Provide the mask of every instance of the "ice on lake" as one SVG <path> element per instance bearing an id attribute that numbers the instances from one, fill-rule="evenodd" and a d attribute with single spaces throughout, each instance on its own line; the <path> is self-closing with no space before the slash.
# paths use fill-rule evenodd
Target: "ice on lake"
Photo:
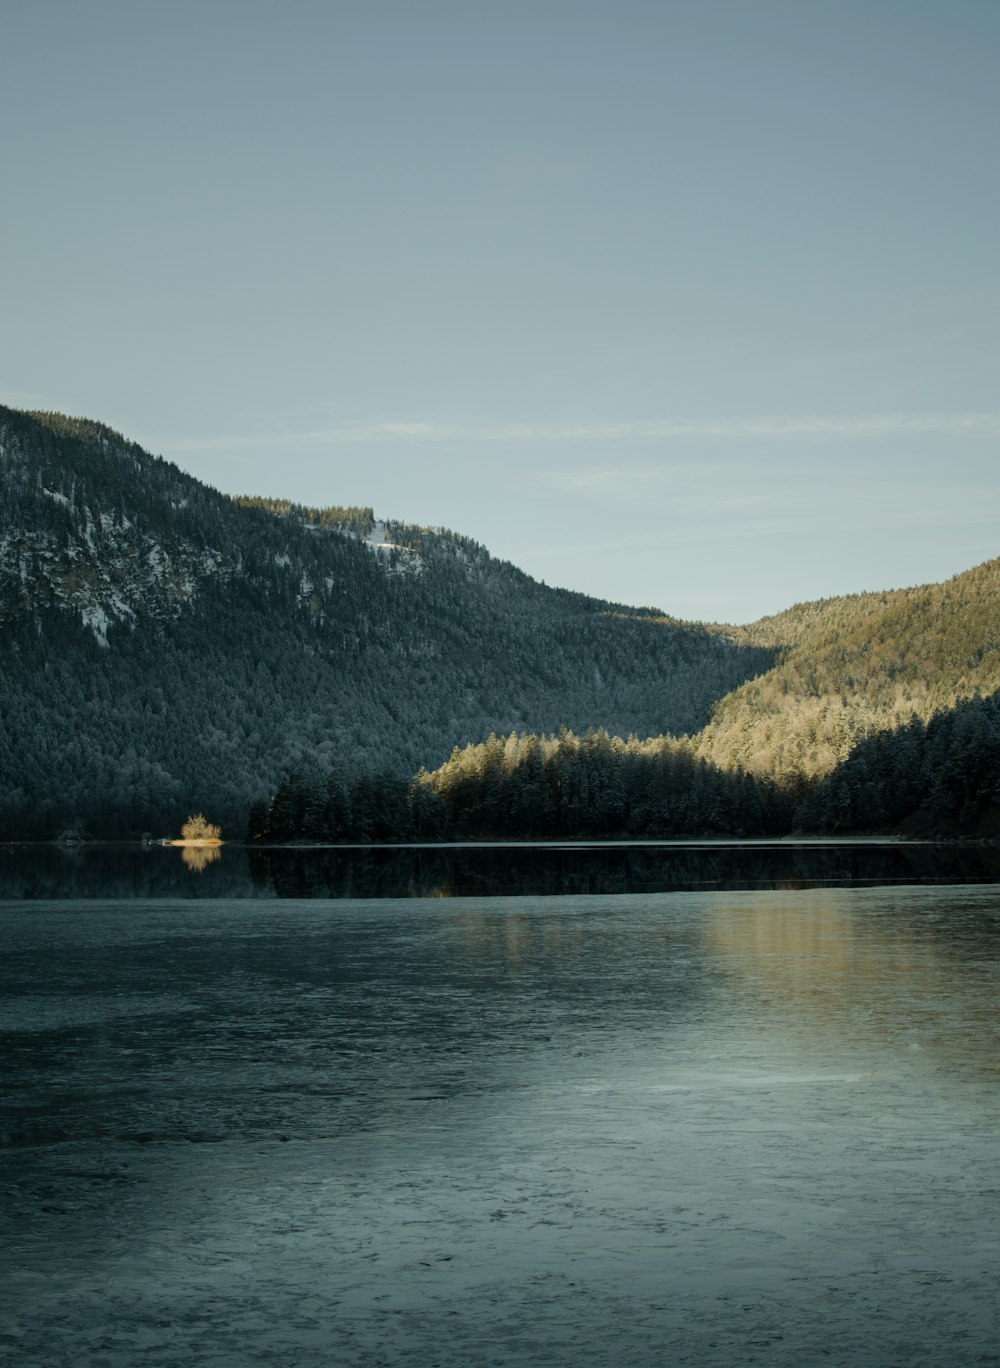
<path id="1" fill-rule="evenodd" d="M 44 901 L 0 903 L 5 958 L 1 1350 L 20 1368 L 162 1365 L 661 1365 L 949 1365 L 1000 1363 L 996 1268 L 1000 1267 L 998 987 L 1000 888 L 950 886 L 362 901 Z"/>

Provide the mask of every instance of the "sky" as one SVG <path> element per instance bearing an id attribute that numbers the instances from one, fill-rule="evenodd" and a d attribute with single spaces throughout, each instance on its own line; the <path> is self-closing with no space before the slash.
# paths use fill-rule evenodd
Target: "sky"
<path id="1" fill-rule="evenodd" d="M 270 494 L 313 505 L 371 504 L 379 516 L 457 530 L 545 582 L 699 621 L 745 622 L 812 598 L 940 580 L 1000 554 L 1000 186 L 996 150 L 1000 118 L 1000 5 L 992 0 L 335 0 L 0 0 L 0 403 L 98 418 L 224 492 Z"/>

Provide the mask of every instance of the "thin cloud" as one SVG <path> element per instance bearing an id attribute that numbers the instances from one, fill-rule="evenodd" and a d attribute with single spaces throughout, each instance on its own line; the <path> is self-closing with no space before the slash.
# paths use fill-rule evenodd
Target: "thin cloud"
<path id="1" fill-rule="evenodd" d="M 469 444 L 590 443 L 681 440 L 828 437 L 847 439 L 900 435 L 949 435 L 1000 436 L 1000 412 L 918 414 L 896 413 L 841 417 L 818 416 L 745 418 L 726 420 L 650 420 L 609 423 L 553 423 L 459 422 L 435 420 L 396 420 L 342 423 L 318 429 L 276 433 L 164 439 L 157 443 L 159 450 L 172 453 L 371 444 L 401 445 L 455 443 Z"/>
<path id="2" fill-rule="evenodd" d="M 526 558 L 543 558 L 559 561 L 613 555 L 618 558 L 650 547 L 675 548 L 682 545 L 698 546 L 713 542 L 732 542 L 745 539 L 836 534 L 901 530 L 925 531 L 996 525 L 995 513 L 978 510 L 967 511 L 913 508 L 894 511 L 865 510 L 789 513 L 784 516 L 734 516 L 721 521 L 667 525 L 657 530 L 592 542 L 562 542 L 554 540 L 543 545 L 521 548 L 520 554 Z"/>

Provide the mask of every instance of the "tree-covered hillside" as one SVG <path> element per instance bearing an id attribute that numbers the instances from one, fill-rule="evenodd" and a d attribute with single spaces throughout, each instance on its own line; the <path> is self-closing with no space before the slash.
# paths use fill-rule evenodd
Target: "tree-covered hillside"
<path id="1" fill-rule="evenodd" d="M 1000 692 L 984 698 L 978 695 L 935 713 L 926 722 L 915 716 L 904 726 L 880 732 L 860 742 L 846 759 L 799 803 L 795 819 L 800 826 L 812 831 L 900 831 L 919 836 L 997 836 L 1000 832 Z"/>
<path id="2" fill-rule="evenodd" d="M 422 770 L 408 780 L 391 772 L 350 774 L 342 767 L 291 774 L 252 818 L 250 837 L 264 842 L 345 842 L 492 839 L 730 837 L 839 833 L 906 834 L 910 836 L 996 838 L 1000 833 L 1000 694 L 977 696 L 896 728 L 879 731 L 857 743 L 845 760 L 794 804 L 771 779 L 717 768 L 697 756 L 691 740 L 665 737 L 625 741 L 603 733 L 490 737 L 483 743 L 458 749 L 433 773 Z"/>
<path id="3" fill-rule="evenodd" d="M 344 762 L 357 769 L 436 767 L 458 746 L 498 733 L 603 728 L 625 736 L 696 732 L 717 699 L 775 662 L 775 649 L 724 630 L 685 623 L 541 585 L 467 538 L 433 529 L 378 525 L 367 509 L 306 510 L 283 500 L 229 499 L 99 423 L 0 408 L 0 821 L 8 835 L 46 837 L 72 825 L 92 834 L 171 830 L 194 809 L 242 832 L 251 801 L 270 795 L 281 777 L 296 768 Z"/>
<path id="4" fill-rule="evenodd" d="M 665 737 L 625 741 L 601 731 L 578 736 L 564 729 L 557 736 L 511 735 L 458 749 L 432 773 L 423 768 L 410 780 L 390 771 L 353 774 L 343 767 L 294 773 L 281 783 L 269 803 L 252 813 L 249 835 L 253 840 L 339 842 L 609 837 L 652 838 L 699 835 L 754 836 L 782 834 L 791 828 L 792 805 L 769 780 L 721 770 L 696 757 L 689 742 Z"/>
<path id="5" fill-rule="evenodd" d="M 794 787 L 821 777 L 846 758 L 857 741 L 875 732 L 907 723 L 914 716 L 924 720 L 959 700 L 1000 689 L 1000 560 L 993 560 L 940 584 L 801 604 L 746 629 L 747 642 L 781 650 L 776 666 L 740 687 L 716 705 L 710 724 L 697 739 L 698 754 L 725 767 L 745 767 Z"/>
<path id="6" fill-rule="evenodd" d="M 405 786 L 421 765 L 437 776 L 424 786 L 471 832 L 480 818 L 453 801 L 451 779 L 492 752 L 491 733 L 528 758 L 510 766 L 511 789 L 521 792 L 537 751 L 558 794 L 546 823 L 556 832 L 610 830 L 617 791 L 593 780 L 608 767 L 629 784 L 625 831 L 716 829 L 748 772 L 801 799 L 852 755 L 858 742 L 887 730 L 922 726 L 936 713 L 1000 688 L 1000 561 L 989 562 L 942 584 L 802 604 L 745 628 L 706 626 L 546 587 L 461 534 L 378 521 L 372 508 L 304 508 L 280 497 L 229 499 L 98 422 L 0 408 L 0 823 L 10 836 L 48 837 L 70 827 L 95 835 L 171 830 L 196 809 L 242 833 L 252 803 L 268 801 L 291 775 L 349 773 L 367 793 L 380 773 Z M 852 769 L 799 812 L 827 826 L 863 809 L 845 799 Z M 566 797 L 581 778 L 592 811 Z M 759 822 L 751 809 L 743 829 L 770 829 L 770 808 Z M 505 798 L 486 824 L 509 825 Z M 570 734 L 582 739 L 572 764 L 566 751 Z"/>

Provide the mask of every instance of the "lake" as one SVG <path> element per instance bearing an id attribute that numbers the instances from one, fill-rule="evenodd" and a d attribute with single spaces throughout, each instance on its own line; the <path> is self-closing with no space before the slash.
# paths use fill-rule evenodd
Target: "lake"
<path id="1" fill-rule="evenodd" d="M 989 848 L 695 844 L 658 847 L 457 851 L 450 867 L 440 852 L 235 852 L 196 870 L 171 851 L 0 851 L 0 933 L 4 952 L 3 1241 L 0 1251 L 0 1352 L 19 1368 L 133 1368 L 140 1365 L 448 1365 L 777 1365 L 949 1366 L 1000 1363 L 996 1268 L 1000 1265 L 1000 884 Z"/>

